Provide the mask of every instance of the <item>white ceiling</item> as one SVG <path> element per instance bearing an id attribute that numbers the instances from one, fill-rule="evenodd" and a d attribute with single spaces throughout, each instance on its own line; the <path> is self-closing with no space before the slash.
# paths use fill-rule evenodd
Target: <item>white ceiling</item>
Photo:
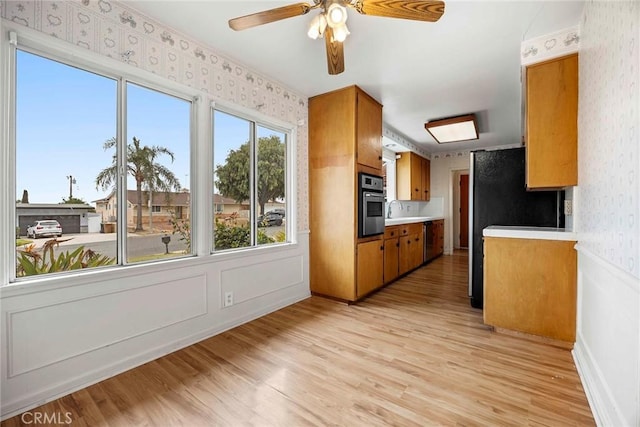
<path id="1" fill-rule="evenodd" d="M 344 43 L 345 57 L 345 72 L 334 77 L 327 73 L 324 39 L 312 40 L 306 36 L 309 22 L 317 12 L 237 32 L 228 28 L 227 21 L 231 18 L 297 2 L 268 0 L 250 1 L 128 0 L 126 4 L 185 34 L 201 41 L 221 54 L 229 56 L 309 97 L 346 86 L 356 84 L 382 103 L 385 123 L 427 152 L 490 147 L 521 142 L 520 42 L 578 24 L 584 1 L 446 1 L 445 13 L 439 21 L 434 23 L 359 15 L 354 9 L 349 11 L 348 24 L 351 34 Z M 475 112 L 479 120 L 480 140 L 438 145 L 424 129 L 425 121 Z"/>

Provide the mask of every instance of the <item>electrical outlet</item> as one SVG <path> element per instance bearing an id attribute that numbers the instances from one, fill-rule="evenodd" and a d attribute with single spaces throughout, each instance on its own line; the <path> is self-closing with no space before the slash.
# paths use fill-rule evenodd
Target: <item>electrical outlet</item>
<path id="1" fill-rule="evenodd" d="M 564 200 L 564 214 L 568 216 L 572 215 L 572 200 Z"/>
<path id="2" fill-rule="evenodd" d="M 407 204 L 406 211 L 407 209 L 407 212 L 411 211 L 411 205 Z"/>
<path id="3" fill-rule="evenodd" d="M 225 292 L 224 296 L 223 307 L 229 307 L 233 305 L 233 292 Z"/>

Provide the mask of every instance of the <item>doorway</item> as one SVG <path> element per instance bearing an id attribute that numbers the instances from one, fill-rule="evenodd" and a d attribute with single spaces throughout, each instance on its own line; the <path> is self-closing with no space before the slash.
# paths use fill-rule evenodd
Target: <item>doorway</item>
<path id="1" fill-rule="evenodd" d="M 469 169 L 460 169 L 458 170 L 452 170 L 451 179 L 451 184 L 452 188 L 451 195 L 451 214 L 453 233 L 453 249 L 467 249 L 469 240 L 469 186 Z"/>

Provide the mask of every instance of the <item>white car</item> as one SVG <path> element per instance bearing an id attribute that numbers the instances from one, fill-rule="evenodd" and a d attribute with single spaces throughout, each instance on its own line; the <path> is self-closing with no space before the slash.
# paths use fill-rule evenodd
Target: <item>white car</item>
<path id="1" fill-rule="evenodd" d="M 62 228 L 58 221 L 54 220 L 41 220 L 36 222 L 32 225 L 27 227 L 27 238 L 31 237 L 36 238 L 47 236 L 62 236 Z"/>

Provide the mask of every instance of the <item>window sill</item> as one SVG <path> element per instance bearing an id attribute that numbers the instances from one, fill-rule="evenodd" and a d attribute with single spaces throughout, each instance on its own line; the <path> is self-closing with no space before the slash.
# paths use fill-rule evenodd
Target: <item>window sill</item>
<path id="1" fill-rule="evenodd" d="M 136 264 L 132 265 L 97 268 L 85 271 L 79 270 L 47 276 L 34 277 L 10 283 L 0 287 L 0 299 L 38 293 L 47 292 L 77 286 L 89 285 L 95 282 L 101 282 L 128 279 L 138 276 L 180 269 L 188 269 L 193 267 L 245 258 L 264 256 L 274 256 L 298 250 L 300 245 L 296 242 L 225 251 L 198 256 L 194 255 L 162 261 Z"/>

